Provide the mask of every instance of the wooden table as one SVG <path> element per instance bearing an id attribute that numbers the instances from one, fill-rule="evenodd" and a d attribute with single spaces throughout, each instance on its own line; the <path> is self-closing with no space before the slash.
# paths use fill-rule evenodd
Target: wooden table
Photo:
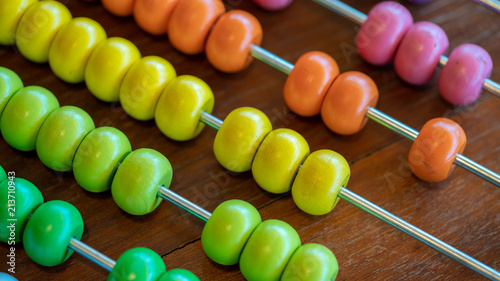
<path id="1" fill-rule="evenodd" d="M 176 51 L 165 36 L 152 36 L 142 31 L 131 17 L 119 18 L 108 13 L 99 2 L 65 0 L 74 17 L 83 16 L 93 18 L 103 25 L 109 37 L 116 36 L 127 38 L 137 45 L 143 55 L 158 55 L 170 61 L 178 73 L 197 76 L 209 84 L 215 95 L 214 115 L 222 119 L 235 108 L 246 106 L 256 107 L 266 113 L 272 121 L 274 128 L 290 128 L 302 134 L 309 143 L 311 150 L 332 149 L 342 154 L 350 162 L 352 174 L 348 189 L 497 270 L 500 266 L 500 190 L 495 186 L 458 167 L 446 181 L 433 184 L 422 182 L 410 173 L 406 159 L 411 142 L 371 120 L 360 133 L 350 136 L 340 136 L 328 130 L 319 117 L 305 118 L 297 116 L 286 107 L 281 92 L 287 76 L 256 60 L 247 70 L 236 74 L 224 74 L 214 69 L 203 55 L 189 56 Z M 26 85 L 40 85 L 52 91 L 63 105 L 79 106 L 89 113 L 97 126 L 113 126 L 124 132 L 130 140 L 134 149 L 147 147 L 159 151 L 168 158 L 174 169 L 172 190 L 210 211 L 223 201 L 230 199 L 242 199 L 259 208 L 263 219 L 278 219 L 286 221 L 297 230 L 303 243 L 319 243 L 328 247 L 337 257 L 341 269 L 337 280 L 477 280 L 483 278 L 474 272 L 344 201 L 340 202 L 332 212 L 323 216 L 311 216 L 299 210 L 294 204 L 290 194 L 276 195 L 265 192 L 253 180 L 251 173 L 232 174 L 220 166 L 213 155 L 212 146 L 216 131 L 208 127 L 195 140 L 179 143 L 166 138 L 152 121 L 142 122 L 129 117 L 119 105 L 101 102 L 91 95 L 84 84 L 66 84 L 56 77 L 47 64 L 35 64 L 25 59 L 11 46 L 0 48 L 0 65 L 16 71 Z M 378 109 L 416 129 L 420 129 L 428 119 L 445 116 L 461 124 L 469 138 L 464 155 L 495 171 L 500 173 L 500 99 L 484 92 L 473 105 L 455 108 L 440 97 L 437 87 L 437 75 L 429 85 L 418 87 L 410 86 L 398 78 L 392 66 L 376 67 L 365 63 L 354 50 L 354 39 L 359 26 L 311 1 L 297 0 L 287 9 L 274 13 L 261 10 L 250 1 L 227 0 L 227 9 L 244 9 L 260 19 L 264 32 L 263 47 L 293 63 L 305 52 L 316 50 L 326 52 L 336 59 L 342 72 L 354 70 L 364 72 L 374 79 L 380 90 Z M 134 216 L 121 211 L 114 203 L 110 193 L 95 194 L 84 191 L 76 182 L 71 173 L 57 173 L 44 166 L 34 152 L 21 152 L 12 148 L 2 139 L 0 143 L 0 165 L 37 185 L 47 201 L 64 200 L 79 208 L 86 226 L 81 240 L 115 260 L 126 250 L 138 246 L 151 248 L 162 256 L 167 268 L 184 268 L 192 271 L 203 280 L 243 280 L 238 266 L 222 266 L 214 263 L 203 253 L 200 238 L 204 222 L 170 203 L 164 201 L 151 215 Z M 500 16 L 470 0 L 440 0 L 417 6 L 401 1 L 411 12 L 415 21 L 429 20 L 441 26 L 450 39 L 450 50 L 464 43 L 476 43 L 488 51 L 497 67 L 493 69 L 492 80 L 500 82 Z M 62 265 L 48 268 L 37 265 L 27 257 L 21 245 L 16 245 L 16 277 L 20 280 L 104 280 L 108 272 L 75 253 Z M 364 13 L 379 1 L 346 1 Z M 7 245 L 1 244 L 1 270 L 7 272 L 6 258 Z"/>

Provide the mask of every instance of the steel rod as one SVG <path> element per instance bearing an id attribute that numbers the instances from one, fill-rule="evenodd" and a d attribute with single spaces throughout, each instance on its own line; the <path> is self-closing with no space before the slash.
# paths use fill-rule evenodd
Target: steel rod
<path id="1" fill-rule="evenodd" d="M 472 0 L 498 13 L 500 13 L 500 1 L 494 0 Z"/>
<path id="2" fill-rule="evenodd" d="M 284 73 L 288 75 L 293 70 L 294 66 L 294 65 L 287 61 L 256 45 L 252 44 L 250 48 L 250 54 L 255 58 L 267 64 Z"/>
<path id="3" fill-rule="evenodd" d="M 204 123 L 217 130 L 222 126 L 223 121 L 212 115 L 202 110 L 200 120 Z"/>
<path id="4" fill-rule="evenodd" d="M 211 217 L 211 213 L 184 198 L 165 187 L 161 186 L 159 191 L 158 196 L 171 202 L 206 222 Z"/>
<path id="5" fill-rule="evenodd" d="M 116 262 L 103 254 L 94 249 L 77 239 L 72 238 L 69 243 L 68 247 L 83 256 L 92 261 L 98 265 L 109 271 L 113 269 L 116 263 Z"/>

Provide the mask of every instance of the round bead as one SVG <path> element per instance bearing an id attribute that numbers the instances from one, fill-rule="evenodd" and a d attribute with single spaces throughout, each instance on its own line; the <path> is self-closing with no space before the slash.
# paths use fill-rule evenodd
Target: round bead
<path id="1" fill-rule="evenodd" d="M 23 88 L 23 82 L 17 74 L 11 70 L 7 68 L 0 66 L 0 116 L 1 116 L 6 105 L 9 101 L 12 95 L 19 90 Z"/>
<path id="2" fill-rule="evenodd" d="M 173 10 L 168 26 L 167 32 L 169 40 L 176 49 L 186 54 L 197 54 L 203 52 L 204 46 L 209 32 L 212 26 L 219 16 L 225 12 L 224 4 L 219 0 L 191 0 L 189 1 L 180 1 Z"/>
<path id="3" fill-rule="evenodd" d="M 335 206 L 339 199 L 337 196 L 341 188 L 346 186 L 350 177 L 350 169 L 348 164 L 344 157 L 338 153 L 330 150 L 319 150 L 314 152 L 305 160 L 296 177 L 293 184 L 291 193 L 295 203 L 301 210 L 309 214 L 316 215 L 321 215 L 329 213 Z"/>
<path id="4" fill-rule="evenodd" d="M 118 168 L 114 177 L 111 188 L 112 195 L 116 203 L 120 208 L 128 213 L 135 215 L 144 215 L 153 211 L 159 204 L 162 200 L 157 195 L 161 186 L 169 187 L 171 182 L 173 173 L 171 165 L 167 158 L 160 153 L 151 149 L 143 148 L 131 152 L 123 161 Z"/>
<path id="5" fill-rule="evenodd" d="M 196 275 L 189 271 L 184 269 L 172 269 L 163 274 L 157 281 L 200 281 L 200 280 Z"/>
<path id="6" fill-rule="evenodd" d="M 487 51 L 476 45 L 470 44 L 466 44 L 458 47 L 451 53 L 446 64 L 443 68 L 439 77 L 439 91 L 444 99 L 453 104 L 462 106 L 474 102 L 480 94 L 485 79 L 490 76 L 492 69 L 492 60 Z"/>
<path id="7" fill-rule="evenodd" d="M 375 65 L 384 65 L 391 62 L 402 38 L 413 23 L 413 19 L 409 11 L 403 6 L 396 2 L 386 1 L 378 4 L 373 7 L 368 14 L 366 19 L 356 37 L 356 46 L 362 58 L 368 62 Z"/>
<path id="8" fill-rule="evenodd" d="M 134 5 L 133 12 L 134 17 L 137 24 L 144 30 L 149 33 L 154 35 L 158 35 L 166 33 L 171 14 L 174 8 L 180 0 L 136 0 Z"/>
<path id="9" fill-rule="evenodd" d="M 48 61 L 49 48 L 56 34 L 62 26 L 70 22 L 72 18 L 70 11 L 62 3 L 55 1 L 41 1 L 28 8 L 19 22 L 16 32 L 16 44 L 21 54 L 26 58 L 34 62 L 40 63 L 44 63 Z"/>
<path id="10" fill-rule="evenodd" d="M 0 1 L 0 45 L 10 45 L 15 43 L 15 34 L 16 28 L 22 16 L 26 9 L 38 1 L 36 0 L 9 0 L 5 1 Z"/>
<path id="11" fill-rule="evenodd" d="M 291 4 L 293 0 L 253 0 L 254 4 L 255 3 L 262 8 L 268 10 L 272 11 L 276 11 L 281 10 L 287 7 Z"/>
<path id="12" fill-rule="evenodd" d="M 91 131 L 83 140 L 77 150 L 75 156 L 73 163 L 73 172 L 76 180 L 83 189 L 92 192 L 102 192 L 110 189 L 113 178 L 119 164 L 131 151 L 131 145 L 127 137 L 120 131 L 111 127 L 101 127 Z"/>
<path id="13" fill-rule="evenodd" d="M 233 110 L 225 119 L 222 125 L 218 131 L 214 141 L 214 154 L 220 164 L 227 169 L 234 172 L 242 172 L 249 171 L 258 148 L 264 138 L 272 129 L 272 125 L 268 117 L 264 113 L 254 108 L 244 107 Z"/>
<path id="14" fill-rule="evenodd" d="M 0 166 L 0 182 L 5 181 L 3 180 L 7 179 L 7 175 L 4 169 L 2 169 L 4 168 Z"/>
<path id="15" fill-rule="evenodd" d="M 312 243 L 300 246 L 295 252 L 286 266 L 286 267 L 280 280 L 284 281 L 289 280 L 335 280 L 339 270 L 338 262 L 334 254 L 329 249 L 324 246 L 319 244 Z"/>
<path id="16" fill-rule="evenodd" d="M 434 73 L 439 61 L 441 55 L 445 53 L 449 45 L 448 39 L 445 33 L 440 27 L 433 23 L 429 22 L 418 22 L 409 28 L 406 34 L 403 38 L 395 56 L 394 65 L 396 71 L 400 78 L 409 83 L 415 85 L 422 85 L 430 81 Z"/>
<path id="17" fill-rule="evenodd" d="M 285 222 L 277 220 L 267 220 L 258 225 L 248 240 L 243 250 L 240 260 L 240 268 L 241 272 L 246 279 L 250 281 L 257 280 L 279 280 L 288 261 L 294 252 L 301 244 L 299 235 L 290 225 Z"/>
<path id="18" fill-rule="evenodd" d="M 104 7 L 110 12 L 115 15 L 124 17 L 132 15 L 133 8 L 135 0 L 101 0 Z"/>
<path id="19" fill-rule="evenodd" d="M 157 281 L 166 271 L 165 265 L 161 257 L 157 253 L 150 249 L 141 247 L 129 249 L 120 256 L 116 262 L 116 264 L 108 276 L 107 281 L 114 281 L 141 280 L 148 281 Z"/>
<path id="20" fill-rule="evenodd" d="M 6 273 L 0 272 L 0 280 L 5 281 L 18 281 L 18 279 L 17 279 L 11 275 Z"/>
<path id="21" fill-rule="evenodd" d="M 329 129 L 338 134 L 345 135 L 350 135 L 359 132 L 365 125 L 368 120 L 366 117 L 366 112 L 369 107 L 375 107 L 379 96 L 377 87 L 374 81 L 368 76 L 360 72 L 350 71 L 341 74 L 333 83 L 327 93 L 321 108 L 321 116 L 324 122 Z"/>
<path id="22" fill-rule="evenodd" d="M 11 244 L 13 241 L 17 242 L 22 240 L 24 230 L 29 217 L 43 202 L 43 197 L 39 189 L 30 182 L 21 178 L 15 178 L 12 180 L 3 180 L 0 184 L 0 204 L 5 210 L 0 211 L 0 241 Z M 15 222 L 10 220 L 15 218 Z"/>
<path id="23" fill-rule="evenodd" d="M 220 264 L 227 265 L 233 265 L 238 263 L 242 251 L 248 239 L 254 230 L 262 221 L 258 210 L 250 204 L 241 200 L 228 200 L 219 205 L 214 211 L 204 227 L 201 238 L 202 247 L 209 258 Z"/>
<path id="24" fill-rule="evenodd" d="M 212 65 L 219 70 L 225 72 L 232 73 L 241 71 L 248 67 L 252 60 L 250 53 L 250 45 L 260 45 L 262 38 L 262 28 L 259 22 L 254 16 L 247 12 L 240 10 L 233 10 L 223 14 L 217 21 L 213 27 L 208 37 L 205 50 L 207 58 Z"/>
<path id="25" fill-rule="evenodd" d="M 268 192 L 277 193 L 283 193 L 290 190 L 293 180 L 301 164 L 309 154 L 310 150 L 306 140 L 301 135 L 294 131 L 289 129 L 277 129 L 272 131 L 267 135 L 258 149 L 252 165 L 252 173 L 254 178 L 258 185 Z"/>
<path id="26" fill-rule="evenodd" d="M 122 81 L 119 93 L 119 100 L 124 110 L 132 117 L 139 120 L 149 120 L 154 118 L 155 107 L 162 92 L 167 84 L 174 79 L 177 75 L 175 70 L 171 64 L 163 58 L 156 56 L 148 56 L 134 63 L 129 70 Z"/>
<path id="27" fill-rule="evenodd" d="M 299 115 L 308 117 L 319 114 L 322 102 L 328 89 L 334 80 L 339 74 L 339 69 L 337 64 L 333 58 L 323 52 L 313 51 L 302 55 L 298 60 L 287 78 L 284 88 L 284 98 L 287 105 L 291 110 Z"/>
<path id="28" fill-rule="evenodd" d="M 95 47 L 106 39 L 106 33 L 100 24 L 89 18 L 75 18 L 60 29 L 54 38 L 49 50 L 49 63 L 52 70 L 59 78 L 69 83 L 79 83 L 84 81 L 84 75 L 85 67 L 89 58 Z"/>
<path id="29" fill-rule="evenodd" d="M 33 261 L 43 266 L 53 266 L 61 264 L 69 258 L 74 251 L 68 249 L 69 242 L 73 238 L 80 240 L 83 233 L 84 226 L 82 217 L 78 210 L 72 205 L 66 202 L 57 200 L 51 201 L 41 205 L 33 214 L 26 225 L 23 236 L 23 242 L 26 253 Z"/>
<path id="30" fill-rule="evenodd" d="M 415 175 L 424 181 L 433 182 L 437 182 L 445 180 L 454 168 L 453 162 L 458 154 L 462 153 L 465 148 L 466 142 L 466 135 L 462 128 L 452 120 L 444 118 L 436 118 L 428 121 L 421 130 L 413 143 L 408 156 L 408 160 L 410 168 Z"/>
<path id="31" fill-rule="evenodd" d="M 78 147 L 86 135 L 95 128 L 92 118 L 84 111 L 78 107 L 70 106 L 64 106 L 57 109 L 50 114 L 40 128 L 36 141 L 36 147 L 37 153 L 41 161 L 48 167 L 57 171 L 68 171 L 72 169 L 74 156 Z"/>
<path id="32" fill-rule="evenodd" d="M 178 77 L 168 84 L 160 97 L 155 110 L 155 120 L 158 127 L 164 135 L 174 140 L 180 141 L 184 141 L 192 139 L 199 135 L 205 126 L 200 120 L 202 110 L 211 114 L 214 104 L 214 98 L 213 93 L 209 86 L 203 81 L 196 77 L 188 75 L 183 75 Z"/>

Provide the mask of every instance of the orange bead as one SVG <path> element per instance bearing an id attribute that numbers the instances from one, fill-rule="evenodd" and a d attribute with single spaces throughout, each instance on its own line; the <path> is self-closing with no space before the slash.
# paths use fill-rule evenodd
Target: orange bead
<path id="1" fill-rule="evenodd" d="M 466 144 L 466 136 L 462 128 L 458 124 L 451 120 L 446 118 L 436 118 L 428 121 L 422 128 L 414 142 L 410 150 L 408 157 L 409 166 L 414 174 L 421 179 L 430 182 L 437 182 L 445 180 L 454 168 L 453 163 L 457 155 L 463 152 Z"/>
<path id="2" fill-rule="evenodd" d="M 133 13 L 136 23 L 144 30 L 149 33 L 154 35 L 158 35 L 163 34 L 167 32 L 168 23 L 170 19 L 172 11 L 179 1 L 180 0 L 136 0 L 133 9 Z"/>
<path id="3" fill-rule="evenodd" d="M 302 55 L 298 60 L 287 78 L 284 88 L 284 98 L 287 105 L 291 110 L 299 115 L 308 117 L 316 115 L 320 113 L 321 105 L 328 90 L 333 81 L 339 74 L 339 69 L 337 64 L 333 58 L 323 52 L 313 51 Z"/>
<path id="4" fill-rule="evenodd" d="M 239 10 L 232 10 L 222 15 L 215 24 L 208 37 L 205 50 L 208 60 L 214 67 L 223 72 L 232 73 L 240 71 L 246 68 L 251 63 L 252 59 L 250 55 L 250 48 L 251 44 L 260 45 L 262 38 L 262 28 L 258 20 L 252 15 L 247 12 Z"/>
<path id="5" fill-rule="evenodd" d="M 188 1 L 181 1 L 174 9 L 172 13 L 171 18 L 168 24 L 168 32 L 169 39 L 173 46 L 180 51 L 187 54 L 197 54 L 203 51 L 205 42 L 211 27 L 218 17 L 225 12 L 224 4 L 219 0 L 190 0 Z"/>
<path id="6" fill-rule="evenodd" d="M 124 17 L 132 15 L 132 12 L 135 0 L 102 0 L 102 3 L 106 10 L 110 12 L 115 15 Z"/>
<path id="7" fill-rule="evenodd" d="M 343 135 L 348 135 L 353 134 L 361 130 L 367 122 L 366 113 L 368 107 L 375 107 L 378 100 L 378 90 L 376 85 L 370 77 L 360 72 L 350 71 L 339 75 L 333 83 L 327 93 L 321 108 L 321 115 L 324 122 L 331 131 Z"/>

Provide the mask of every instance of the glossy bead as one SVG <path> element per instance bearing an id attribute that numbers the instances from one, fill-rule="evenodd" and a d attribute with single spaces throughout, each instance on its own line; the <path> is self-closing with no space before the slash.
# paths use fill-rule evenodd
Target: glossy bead
<path id="1" fill-rule="evenodd" d="M 4 169 L 2 169 L 4 168 L 0 166 L 0 182 L 5 181 L 3 180 L 7 179 L 7 175 Z"/>
<path id="2" fill-rule="evenodd" d="M 283 193 L 290 190 L 293 180 L 301 164 L 309 154 L 310 150 L 306 141 L 301 135 L 294 131 L 289 129 L 277 129 L 270 132 L 265 138 L 258 149 L 252 165 L 252 173 L 254 178 L 258 185 L 268 192 L 277 193 Z"/>
<path id="3" fill-rule="evenodd" d="M 85 67 L 89 58 L 95 47 L 106 39 L 106 33 L 100 24 L 89 18 L 75 18 L 60 29 L 54 38 L 49 50 L 49 63 L 54 74 L 64 81 L 70 83 L 79 83 L 84 81 L 84 77 Z"/>
<path id="4" fill-rule="evenodd" d="M 44 63 L 48 61 L 49 48 L 56 34 L 60 28 L 70 22 L 72 18 L 70 11 L 62 3 L 55 1 L 40 1 L 28 8 L 21 19 L 16 30 L 16 44 L 21 54 L 26 58 L 34 62 L 40 63 Z"/>
<path id="5" fill-rule="evenodd" d="M 214 67 L 223 72 L 234 73 L 246 69 L 252 60 L 250 53 L 250 45 L 260 45 L 262 38 L 262 28 L 258 20 L 252 15 L 247 12 L 240 10 L 233 10 L 223 14 L 217 21 L 213 27 L 208 37 L 205 49 L 207 58 Z"/>
<path id="6" fill-rule="evenodd" d="M 243 107 L 234 110 L 226 117 L 215 138 L 213 147 L 215 156 L 220 164 L 227 169 L 234 172 L 244 172 L 251 169 L 252 162 L 259 146 L 264 138 L 272 129 L 272 125 L 268 117 L 260 111 L 254 108 L 247 107 Z"/>
<path id="7" fill-rule="evenodd" d="M 17 279 L 11 275 L 3 272 L 0 272 L 0 280 L 5 281 L 18 281 L 18 279 Z"/>
<path id="8" fill-rule="evenodd" d="M 338 262 L 334 254 L 329 249 L 322 245 L 313 243 L 300 246 L 294 253 L 287 265 L 280 280 L 284 281 L 291 280 L 335 280 L 339 270 Z"/>
<path id="9" fill-rule="evenodd" d="M 101 0 L 102 3 L 106 10 L 107 10 L 113 14 L 119 16 L 124 17 L 132 15 L 133 8 L 135 0 Z"/>
<path id="10" fill-rule="evenodd" d="M 7 0 L 3 1 L 0 1 L 0 45 L 10 45 L 15 43 L 15 34 L 16 28 L 22 16 L 26 9 L 38 1 L 36 0 Z"/>
<path id="11" fill-rule="evenodd" d="M 368 14 L 366 19 L 356 37 L 356 46 L 362 58 L 368 62 L 375 65 L 384 65 L 391 62 L 399 45 L 402 38 L 413 23 L 413 19 L 409 11 L 399 3 L 390 1 L 379 3 L 372 8 Z"/>
<path id="12" fill-rule="evenodd" d="M 244 248 L 240 260 L 240 268 L 241 272 L 246 279 L 250 281 L 257 280 L 279 280 L 288 261 L 294 252 L 301 244 L 299 235 L 290 225 L 285 222 L 277 220 L 266 220 L 257 226 Z"/>
<path id="13" fill-rule="evenodd" d="M 415 175 L 424 181 L 433 182 L 437 182 L 445 180 L 454 168 L 453 163 L 457 155 L 462 153 L 465 148 L 466 142 L 466 136 L 463 130 L 458 124 L 451 120 L 446 118 L 436 118 L 428 121 L 421 130 L 413 143 L 408 156 L 408 160 L 410 168 Z"/>
<path id="14" fill-rule="evenodd" d="M 204 46 L 209 32 L 212 26 L 219 16 L 225 12 L 224 4 L 219 0 L 191 0 L 189 1 L 179 1 L 172 13 L 168 26 L 167 32 L 169 40 L 176 49 L 186 54 L 197 54 L 203 52 Z"/>
<path id="15" fill-rule="evenodd" d="M 141 247 L 129 249 L 120 256 L 116 262 L 116 264 L 108 276 L 107 280 L 110 281 L 142 280 L 147 281 L 155 281 L 166 272 L 166 267 L 161 257 L 157 253 L 150 249 Z"/>
<path id="16" fill-rule="evenodd" d="M 76 152 L 73 163 L 73 172 L 76 180 L 81 187 L 90 192 L 102 192 L 110 189 L 113 178 L 119 164 L 131 151 L 131 145 L 127 137 L 120 131 L 111 127 L 101 127 L 91 131 L 82 141 Z"/>
<path id="17" fill-rule="evenodd" d="M 200 281 L 200 280 L 196 275 L 189 271 L 184 269 L 172 269 L 163 274 L 157 281 Z"/>
<path id="18" fill-rule="evenodd" d="M 17 242 L 22 240 L 24 230 L 29 217 L 43 202 L 43 197 L 39 189 L 30 182 L 21 178 L 14 178 L 13 180 L 7 179 L 0 182 L 0 205 L 5 209 L 0 212 L 0 241 L 13 245 L 13 242 Z M 15 219 L 14 223 L 11 219 Z"/>
<path id="19" fill-rule="evenodd" d="M 201 112 L 204 111 L 208 113 L 212 112 L 214 104 L 214 98 L 213 93 L 209 86 L 203 81 L 196 77 L 188 75 L 183 75 L 178 77 L 169 83 L 161 95 L 155 110 L 155 120 L 158 127 L 165 136 L 177 141 L 185 141 L 195 138 L 203 129 L 205 125 L 200 120 Z"/>
<path id="20" fill-rule="evenodd" d="M 154 150 L 146 148 L 142 148 L 131 152 L 122 162 L 118 168 L 114 177 L 111 189 L 113 198 L 118 206 L 126 212 L 135 215 L 144 215 L 153 211 L 159 204 L 162 200 L 157 195 L 159 190 L 162 185 L 168 188 L 171 182 L 173 173 L 171 165 L 167 158 L 160 153 Z"/>
<path id="21" fill-rule="evenodd" d="M 444 99 L 453 104 L 461 106 L 469 104 L 475 101 L 481 92 L 484 80 L 490 76 L 492 69 L 492 60 L 488 52 L 479 46 L 471 44 L 465 44 L 454 49 L 448 59 L 447 63 L 443 68 L 439 77 L 438 85 L 440 93 Z"/>
<path id="22" fill-rule="evenodd" d="M 343 156 L 336 152 L 329 150 L 318 150 L 310 154 L 301 167 L 293 183 L 292 189 L 291 193 L 295 203 L 303 211 L 312 215 L 321 215 L 329 213 L 335 206 L 339 199 L 337 196 L 340 191 L 340 187 L 345 187 L 349 181 L 350 175 L 350 170 L 349 165 Z"/>
<path id="23" fill-rule="evenodd" d="M 68 171 L 72 169 L 74 156 L 78 147 L 86 135 L 95 128 L 92 118 L 84 111 L 78 107 L 70 106 L 64 106 L 57 109 L 50 114 L 40 128 L 36 141 L 36 147 L 37 153 L 41 161 L 48 167 L 56 171 Z"/>
<path id="24" fill-rule="evenodd" d="M 284 88 L 284 98 L 287 105 L 291 110 L 299 115 L 308 117 L 316 115 L 320 113 L 320 108 L 327 91 L 334 80 L 339 74 L 339 69 L 337 64 L 333 58 L 323 52 L 313 51 L 302 55 L 295 64 L 286 81 Z"/>
<path id="25" fill-rule="evenodd" d="M 14 93 L 23 88 L 23 82 L 17 74 L 11 70 L 7 68 L 0 66 L 0 117 L 3 112 L 6 105 Z"/>
<path id="26" fill-rule="evenodd" d="M 418 22 L 409 28 L 406 34 L 403 38 L 395 55 L 394 64 L 395 69 L 400 78 L 409 83 L 415 85 L 423 85 L 431 80 L 439 61 L 441 55 L 445 53 L 449 45 L 448 39 L 445 33 L 440 27 L 433 23 L 429 22 Z"/>
<path id="27" fill-rule="evenodd" d="M 41 205 L 32 215 L 27 224 L 23 236 L 23 242 L 26 253 L 33 261 L 43 266 L 55 266 L 60 264 L 67 260 L 73 252 L 73 250 L 68 249 L 69 241 L 73 238 L 80 240 L 83 233 L 84 226 L 82 217 L 77 209 L 72 205 L 66 202 L 57 200 L 51 201 Z"/>
<path id="28" fill-rule="evenodd" d="M 343 135 L 349 135 L 359 132 L 365 125 L 368 120 L 365 114 L 369 107 L 375 107 L 379 96 L 377 87 L 374 81 L 368 76 L 360 72 L 351 71 L 340 74 L 330 88 L 327 93 L 321 108 L 321 116 L 326 126 L 335 133 Z"/>
<path id="29" fill-rule="evenodd" d="M 134 5 L 133 12 L 134 17 L 137 24 L 144 30 L 149 33 L 154 35 L 158 35 L 166 33 L 171 14 L 174 8 L 180 0 L 136 0 Z"/>
<path id="30" fill-rule="evenodd" d="M 153 119 L 156 105 L 161 94 L 167 84 L 174 79 L 177 75 L 175 70 L 171 64 L 163 58 L 156 56 L 147 56 L 134 63 L 129 70 L 122 81 L 119 93 L 119 100 L 124 110 L 132 117 L 139 120 L 148 120 Z"/>
<path id="31" fill-rule="evenodd" d="M 254 4 L 255 3 L 262 8 L 268 10 L 272 11 L 276 11 L 281 10 L 287 7 L 291 4 L 293 0 L 253 0 Z"/>
<path id="32" fill-rule="evenodd" d="M 207 222 L 203 230 L 201 238 L 202 247 L 209 258 L 220 264 L 227 265 L 233 265 L 238 263 L 242 251 L 248 239 L 254 230 L 262 221 L 258 210 L 250 204 L 241 200 L 230 200 L 222 203 L 216 208 Z"/>

